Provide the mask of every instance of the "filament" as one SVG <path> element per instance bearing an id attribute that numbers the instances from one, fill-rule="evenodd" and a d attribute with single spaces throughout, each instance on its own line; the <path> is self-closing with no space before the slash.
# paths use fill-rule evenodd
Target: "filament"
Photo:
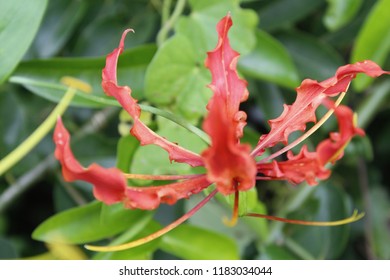
<path id="1" fill-rule="evenodd" d="M 208 202 L 209 202 L 211 198 L 215 196 L 218 191 L 217 189 L 212 192 L 188 212 L 178 219 L 160 230 L 154 233 L 140 239 L 129 242 L 124 244 L 111 246 L 101 246 L 85 245 L 85 248 L 92 251 L 103 252 L 108 252 L 119 251 L 128 249 L 136 247 L 144 244 L 156 239 L 161 236 L 175 228 L 184 222 L 192 216 Z"/>

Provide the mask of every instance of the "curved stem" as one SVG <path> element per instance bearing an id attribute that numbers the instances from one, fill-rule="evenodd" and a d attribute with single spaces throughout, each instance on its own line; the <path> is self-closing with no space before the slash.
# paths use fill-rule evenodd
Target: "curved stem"
<path id="1" fill-rule="evenodd" d="M 69 88 L 61 100 L 51 113 L 37 129 L 22 143 L 9 154 L 4 158 L 0 162 L 0 176 L 9 169 L 13 166 L 36 146 L 49 132 L 54 126 L 58 117 L 63 114 L 69 105 L 75 94 L 76 90 L 73 88 Z"/>
<path id="2" fill-rule="evenodd" d="M 211 198 L 215 196 L 218 191 L 214 190 L 206 197 L 193 208 L 188 212 L 178 219 L 167 226 L 156 232 L 140 239 L 123 244 L 119 245 L 109 246 L 101 246 L 85 245 L 85 248 L 92 251 L 103 252 L 108 252 L 119 251 L 128 249 L 142 245 L 156 239 L 175 228 L 184 222 L 192 216 L 208 202 L 209 202 Z"/>
<path id="3" fill-rule="evenodd" d="M 262 218 L 264 218 L 269 220 L 278 221 L 286 223 L 303 225 L 310 226 L 335 226 L 342 225 L 354 222 L 359 220 L 364 217 L 365 213 L 360 213 L 359 215 L 357 210 L 355 210 L 352 215 L 351 217 L 345 219 L 334 221 L 311 221 L 295 220 L 278 217 L 261 214 L 255 213 L 249 213 L 244 216 Z"/>
<path id="4" fill-rule="evenodd" d="M 160 46 L 167 38 L 169 32 L 172 28 L 179 17 L 182 13 L 184 9 L 186 1 L 187 0 L 178 0 L 174 10 L 171 16 L 165 23 L 160 30 L 157 36 L 157 45 Z"/>

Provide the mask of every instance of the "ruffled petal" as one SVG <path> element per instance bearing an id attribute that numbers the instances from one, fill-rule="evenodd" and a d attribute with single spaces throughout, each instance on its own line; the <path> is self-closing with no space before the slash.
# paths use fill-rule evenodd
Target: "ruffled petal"
<path id="1" fill-rule="evenodd" d="M 364 131 L 361 129 L 356 127 L 352 110 L 346 106 L 340 106 L 336 107 L 334 113 L 337 119 L 339 126 L 339 132 L 332 132 L 329 137 L 318 144 L 315 152 L 309 152 L 305 145 L 295 157 L 290 150 L 287 156 L 288 160 L 280 162 L 274 161 L 267 163 L 257 163 L 258 172 L 263 174 L 271 178 L 287 180 L 292 183 L 297 184 L 301 183 L 305 181 L 310 185 L 317 185 L 317 179 L 323 180 L 329 178 L 331 171 L 325 168 L 326 163 L 334 163 L 343 156 L 343 150 L 352 138 L 356 135 L 364 135 Z M 331 107 L 335 105 L 328 100 L 327 105 Z"/>
<path id="2" fill-rule="evenodd" d="M 91 164 L 88 168 L 84 168 L 75 158 L 70 147 L 70 137 L 69 133 L 63 125 L 61 119 L 58 120 L 54 133 L 54 141 L 56 146 L 55 153 L 55 157 L 61 162 L 63 176 L 66 181 L 71 182 L 78 180 L 89 182 L 94 186 L 93 191 L 95 198 L 107 204 L 111 204 L 119 202 L 123 202 L 125 207 L 148 210 L 156 209 L 161 203 L 174 204 L 178 199 L 187 198 L 193 194 L 198 193 L 211 184 L 204 175 L 195 176 L 182 181 L 160 186 L 142 187 L 131 187 L 127 186 L 127 180 L 124 174 L 118 168 L 105 168 L 97 164 Z"/>
<path id="3" fill-rule="evenodd" d="M 131 89 L 126 86 L 118 86 L 117 81 L 117 64 L 119 56 L 124 51 L 124 40 L 130 29 L 128 29 L 123 34 L 118 47 L 106 57 L 106 65 L 102 72 L 102 88 L 106 94 L 117 99 L 124 109 L 130 114 L 134 121 L 131 133 L 140 141 L 141 145 L 146 145 L 153 144 L 159 146 L 167 151 L 171 161 L 186 163 L 192 166 L 202 166 L 203 162 L 201 156 L 165 139 L 154 132 L 145 125 L 140 119 L 141 110 L 135 99 L 131 95 Z"/>
<path id="4" fill-rule="evenodd" d="M 315 111 L 325 98 L 336 96 L 347 90 L 351 80 L 355 78 L 358 73 L 363 73 L 372 77 L 376 77 L 385 74 L 390 74 L 390 72 L 383 71 L 378 65 L 371 61 L 365 61 L 352 64 L 346 65 L 339 68 L 334 76 L 320 83 L 316 81 L 308 79 L 304 80 L 301 85 L 297 88 L 297 97 L 295 101 L 292 105 L 284 105 L 284 112 L 277 118 L 269 121 L 270 127 L 270 132 L 260 138 L 258 144 L 251 155 L 257 156 L 261 154 L 265 148 L 271 147 L 280 142 L 287 144 L 289 135 L 296 130 L 305 131 L 307 122 L 316 122 Z"/>
<path id="5" fill-rule="evenodd" d="M 318 154 L 319 160 L 322 165 L 324 165 L 329 162 L 333 163 L 342 157 L 344 149 L 346 146 L 355 135 L 359 135 L 361 136 L 365 135 L 364 131 L 356 126 L 356 124 L 353 111 L 346 106 L 340 106 L 335 109 L 335 115 L 338 121 L 339 127 L 339 132 L 335 133 L 331 133 L 329 138 L 324 140 L 318 145 L 316 150 Z"/>
<path id="6" fill-rule="evenodd" d="M 200 192 L 211 184 L 207 179 L 205 175 L 200 176 L 185 180 L 186 181 L 177 182 L 161 186 L 135 187 L 127 187 L 126 192 L 126 198 L 124 201 L 125 206 L 129 208 L 135 208 L 151 210 L 156 208 L 162 203 L 170 204 L 171 205 L 176 203 L 180 199 L 184 198 L 188 198 L 192 195 Z"/>
<path id="7" fill-rule="evenodd" d="M 319 160 L 317 152 L 309 152 L 306 146 L 303 146 L 300 152 L 294 156 L 290 151 L 287 155 L 288 160 L 280 162 L 274 161 L 267 163 L 257 163 L 258 172 L 263 174 L 267 176 L 271 179 L 281 179 L 286 180 L 294 184 L 298 184 L 306 181 L 310 185 L 314 185 L 318 184 L 317 179 L 327 179 L 330 175 L 331 172 L 324 167 Z"/>
<path id="8" fill-rule="evenodd" d="M 212 76 L 212 81 L 209 86 L 214 93 L 207 106 L 209 112 L 203 123 L 203 129 L 209 134 L 211 141 L 211 146 L 202 153 L 203 160 L 207 169 L 207 176 L 210 181 L 215 182 L 219 191 L 224 194 L 231 194 L 238 190 L 247 190 L 253 187 L 255 183 L 256 169 L 256 165 L 254 160 L 250 155 L 250 146 L 241 144 L 239 140 L 242 135 L 243 129 L 246 123 L 246 114 L 239 110 L 240 103 L 247 99 L 248 95 L 246 87 L 247 84 L 245 80 L 239 78 L 237 74 L 236 65 L 239 54 L 231 49 L 227 35 L 228 31 L 232 25 L 230 14 L 219 22 L 217 26 L 217 30 L 219 37 L 217 46 L 213 51 L 209 52 L 205 64 L 210 69 Z"/>

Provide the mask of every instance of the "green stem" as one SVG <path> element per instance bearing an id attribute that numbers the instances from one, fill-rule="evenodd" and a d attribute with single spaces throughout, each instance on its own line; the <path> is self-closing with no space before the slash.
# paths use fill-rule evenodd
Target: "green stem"
<path id="1" fill-rule="evenodd" d="M 172 3 L 172 0 L 164 0 L 163 3 L 162 10 L 162 14 L 161 25 L 164 26 L 167 21 L 168 21 L 170 12 L 170 8 Z"/>
<path id="2" fill-rule="evenodd" d="M 66 109 L 69 105 L 74 95 L 76 90 L 70 87 L 62 99 L 55 108 L 52 112 L 45 120 L 28 138 L 9 154 L 4 158 L 0 162 L 0 176 L 12 167 L 24 157 L 28 153 L 47 135 L 54 125 L 59 115 L 62 115 Z"/>
<path id="3" fill-rule="evenodd" d="M 171 16 L 164 24 L 160 30 L 157 36 L 157 45 L 160 46 L 167 39 L 169 31 L 170 31 L 182 13 L 185 7 L 186 1 L 187 0 L 178 0 L 176 4 L 175 8 Z M 170 4 L 171 1 L 165 1 L 163 6 Z M 166 7 L 163 7 L 163 12 L 166 13 L 165 9 L 167 9 Z M 168 6 L 168 11 L 169 11 L 169 7 Z"/>

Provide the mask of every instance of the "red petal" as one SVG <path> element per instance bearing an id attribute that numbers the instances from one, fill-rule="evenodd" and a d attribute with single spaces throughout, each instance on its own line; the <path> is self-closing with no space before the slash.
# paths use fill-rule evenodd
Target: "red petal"
<path id="1" fill-rule="evenodd" d="M 127 180 L 124 175 L 119 169 L 113 168 L 104 168 L 94 163 L 86 169 L 75 159 L 70 147 L 70 135 L 63 125 L 61 119 L 58 120 L 54 133 L 54 141 L 56 145 L 55 157 L 61 162 L 64 179 L 69 182 L 77 180 L 82 180 L 90 183 L 94 185 L 93 193 L 96 198 L 107 204 L 112 204 L 118 202 L 123 202 L 125 207 L 149 210 L 157 208 L 162 203 L 174 204 L 178 199 L 187 198 L 191 195 L 199 192 L 211 184 L 207 179 L 205 175 L 191 178 L 184 181 L 161 186 L 143 187 L 127 187 Z"/>
<path id="2" fill-rule="evenodd" d="M 339 132 L 335 132 L 331 133 L 329 138 L 321 142 L 317 147 L 315 152 L 308 152 L 306 146 L 304 146 L 299 154 L 295 156 L 292 155 L 291 150 L 287 155 L 288 159 L 287 161 L 279 162 L 274 161 L 270 163 L 257 163 L 258 172 L 259 172 L 269 177 L 277 179 L 285 179 L 296 184 L 306 181 L 310 185 L 316 185 L 317 183 L 316 179 L 327 179 L 331 172 L 324 167 L 329 162 L 333 163 L 342 157 L 344 148 L 354 135 L 364 135 L 363 130 L 354 126 L 354 118 L 352 110 L 345 106 L 340 106 L 335 109 L 335 115 L 339 124 Z M 327 101 L 328 105 L 332 101 Z"/>
<path id="3" fill-rule="evenodd" d="M 324 165 L 329 162 L 333 163 L 339 159 L 343 156 L 343 151 L 345 147 L 349 142 L 353 136 L 358 135 L 363 135 L 365 134 L 363 130 L 354 126 L 354 116 L 352 110 L 346 106 L 340 106 L 335 109 L 335 115 L 338 121 L 339 127 L 339 133 L 331 133 L 329 138 L 323 141 L 318 145 L 316 150 L 318 154 L 319 159 L 322 165 Z"/>
<path id="4" fill-rule="evenodd" d="M 122 106 L 132 117 L 134 121 L 134 124 L 130 132 L 140 141 L 141 145 L 145 145 L 152 144 L 160 146 L 168 152 L 171 161 L 183 162 L 193 166 L 202 166 L 203 164 L 202 158 L 198 155 L 175 144 L 158 135 L 150 129 L 139 119 L 141 110 L 135 99 L 131 95 L 131 89 L 126 86 L 117 86 L 117 75 L 116 71 L 118 58 L 123 51 L 124 47 L 124 40 L 126 35 L 130 30 L 126 30 L 123 34 L 118 47 L 111 53 L 107 56 L 105 69 L 103 69 L 102 76 L 103 79 L 102 84 L 103 89 L 107 95 L 112 96 L 117 99 Z"/>
<path id="5" fill-rule="evenodd" d="M 65 180 L 69 182 L 80 180 L 86 181 L 94 185 L 94 194 L 97 199 L 102 201 L 107 204 L 111 204 L 122 201 L 125 196 L 126 183 L 126 179 L 119 169 L 113 168 L 106 169 L 96 164 L 93 164 L 87 168 L 82 167 L 80 163 L 75 159 L 70 147 L 70 135 L 63 125 L 61 120 L 59 117 L 54 133 L 54 140 L 56 147 L 55 152 L 55 156 L 60 162 L 62 166 L 62 172 Z"/>
<path id="6" fill-rule="evenodd" d="M 175 203 L 178 199 L 187 198 L 193 194 L 198 193 L 211 184 L 207 179 L 205 175 L 201 176 L 174 183 L 161 186 L 139 187 L 128 187 L 126 190 L 126 194 L 127 198 L 124 202 L 126 207 L 131 208 L 136 208 L 145 209 L 149 210 L 157 208 L 161 203 L 166 203 L 171 205 Z"/>
<path id="7" fill-rule="evenodd" d="M 306 127 L 306 123 L 311 122 L 316 122 L 315 111 L 324 98 L 335 96 L 346 91 L 352 79 L 354 79 L 358 73 L 364 73 L 369 76 L 376 77 L 383 74 L 390 74 L 390 72 L 383 71 L 378 65 L 371 61 L 366 61 L 353 64 L 346 65 L 339 68 L 334 76 L 320 83 L 316 81 L 308 79 L 304 80 L 301 85 L 297 88 L 297 97 L 295 101 L 292 105 L 285 105 L 284 110 L 281 116 L 269 122 L 271 128 L 269 133 L 261 137 L 257 146 L 252 153 L 255 157 L 263 152 L 265 148 L 271 147 L 280 142 L 287 144 L 290 133 L 299 130 L 303 131 Z"/>
<path id="8" fill-rule="evenodd" d="M 242 135 L 243 128 L 246 123 L 246 114 L 239 110 L 240 103 L 247 99 L 248 95 L 246 87 L 247 83 L 238 77 L 236 69 L 236 65 L 239 54 L 231 49 L 227 35 L 228 31 L 232 25 L 232 21 L 229 14 L 219 22 L 217 26 L 217 31 L 219 35 L 219 40 L 216 48 L 211 52 L 209 52 L 205 64 L 210 69 L 212 76 L 212 81 L 209 87 L 213 90 L 214 94 L 207 106 L 209 112 L 203 123 L 203 129 L 209 134 L 212 143 L 210 147 L 201 154 L 203 158 L 208 172 L 207 175 L 209 180 L 216 183 L 219 191 L 224 194 L 229 194 L 239 190 L 246 190 L 253 187 L 255 183 L 256 169 L 255 160 L 249 155 L 250 147 L 247 145 L 240 144 L 239 139 Z"/>
<path id="9" fill-rule="evenodd" d="M 257 163 L 258 171 L 259 172 L 269 177 L 277 179 L 284 179 L 294 184 L 299 184 L 306 180 L 309 185 L 316 185 L 317 183 L 316 179 L 327 179 L 330 175 L 331 172 L 329 170 L 325 169 L 318 159 L 318 156 L 316 152 L 309 152 L 304 145 L 299 154 L 294 157 L 290 151 L 287 155 L 288 159 L 289 160 L 281 162 L 274 161 L 269 163 Z"/>

